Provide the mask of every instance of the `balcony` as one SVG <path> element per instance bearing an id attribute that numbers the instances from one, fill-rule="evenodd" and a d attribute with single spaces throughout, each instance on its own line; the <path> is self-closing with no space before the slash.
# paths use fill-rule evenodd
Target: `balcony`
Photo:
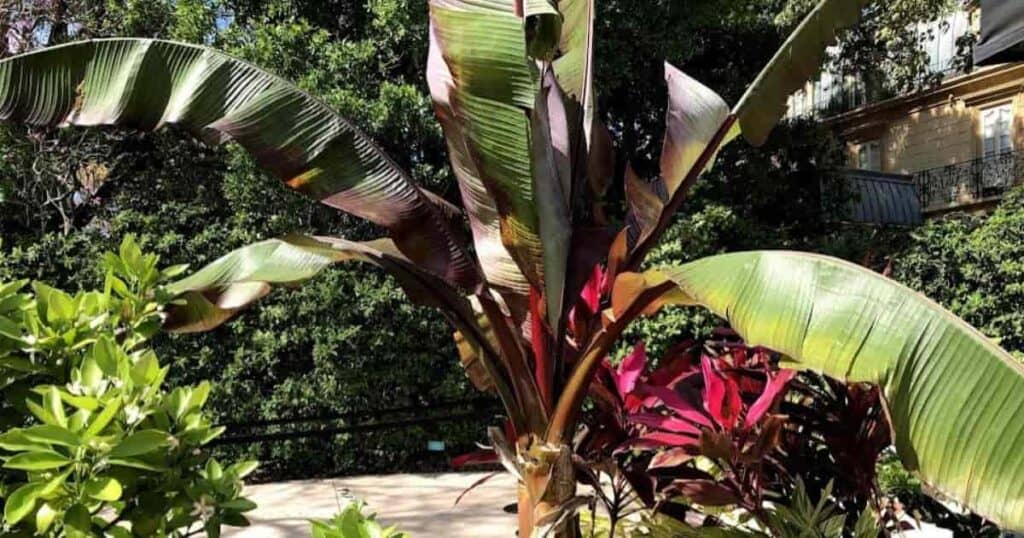
<path id="1" fill-rule="evenodd" d="M 920 171 L 914 175 L 923 209 L 926 213 L 987 204 L 997 201 L 1004 193 L 1024 178 L 1024 152 L 1006 152 L 1000 154 L 951 165 Z"/>

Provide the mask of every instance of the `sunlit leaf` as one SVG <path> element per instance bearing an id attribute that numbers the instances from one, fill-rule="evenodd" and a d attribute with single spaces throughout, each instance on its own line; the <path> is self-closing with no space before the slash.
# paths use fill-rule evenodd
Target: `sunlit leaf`
<path id="1" fill-rule="evenodd" d="M 470 286 L 476 277 L 471 262 L 432 202 L 366 135 L 318 100 L 293 85 L 254 66 L 205 47 L 147 39 L 110 39 L 80 42 L 46 49 L 0 61 L 0 119 L 35 125 L 122 125 L 148 130 L 174 124 L 214 142 L 233 140 L 245 148 L 265 167 L 292 188 L 322 202 L 388 228 L 396 243 L 407 256 L 428 270 L 459 284 Z"/>
<path id="2" fill-rule="evenodd" d="M 734 109 L 744 136 L 752 145 L 759 146 L 764 144 L 773 128 L 786 112 L 788 98 L 805 84 L 821 67 L 826 48 L 833 43 L 839 30 L 854 25 L 859 21 L 862 9 L 872 0 L 822 0 L 789 37 L 770 62 L 751 85 Z"/>
<path id="3" fill-rule="evenodd" d="M 818 255 L 787 252 L 749 252 L 717 256 L 661 271 L 687 295 L 683 303 L 700 304 L 726 318 L 749 345 L 768 347 L 785 355 L 794 367 L 819 371 L 842 380 L 880 385 L 900 459 L 932 487 L 1007 529 L 1024 529 L 1024 503 L 1008 502 L 1009 495 L 1024 488 L 1024 460 L 1017 457 L 1017 439 L 1024 437 L 1024 366 L 975 329 L 925 297 L 870 270 L 839 260 Z"/>

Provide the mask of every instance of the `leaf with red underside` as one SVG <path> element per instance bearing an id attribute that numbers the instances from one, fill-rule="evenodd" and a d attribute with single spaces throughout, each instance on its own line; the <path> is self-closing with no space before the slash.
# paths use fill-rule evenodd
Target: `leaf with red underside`
<path id="1" fill-rule="evenodd" d="M 662 446 L 683 447 L 695 447 L 699 446 L 699 439 L 693 436 L 664 432 L 654 432 L 642 436 L 637 439 L 639 447 L 650 448 Z"/>
<path id="2" fill-rule="evenodd" d="M 584 285 L 578 299 L 569 315 L 569 328 L 573 335 L 579 340 L 585 331 L 588 324 L 598 312 L 600 308 L 602 285 L 604 278 L 604 270 L 600 264 L 593 266 L 590 277 Z"/>
<path id="3" fill-rule="evenodd" d="M 789 382 L 794 376 L 796 372 L 792 370 L 783 370 L 773 377 L 771 377 L 765 386 L 764 391 L 761 395 L 749 409 L 747 413 L 745 424 L 748 428 L 754 426 L 776 402 L 779 397 L 783 394 Z"/>
<path id="4" fill-rule="evenodd" d="M 548 332 L 544 324 L 544 305 L 542 296 L 537 290 L 531 287 L 529 300 L 530 304 L 530 337 L 534 361 L 534 369 L 537 385 L 540 391 L 541 397 L 546 406 L 550 407 L 553 403 L 553 393 L 554 372 L 550 350 Z"/>
<path id="5" fill-rule="evenodd" d="M 481 450 L 472 452 L 455 457 L 451 460 L 451 464 L 454 469 L 459 470 L 465 467 L 470 466 L 496 464 L 501 462 L 493 449 L 483 449 Z"/>
<path id="6" fill-rule="evenodd" d="M 626 356 L 619 366 L 614 377 L 615 383 L 621 397 L 625 399 L 629 394 L 633 392 L 640 377 L 643 373 L 647 358 L 644 342 L 640 342 L 634 347 L 633 351 Z"/>
<path id="7" fill-rule="evenodd" d="M 695 503 L 706 506 L 725 506 L 735 504 L 739 502 L 739 498 L 729 489 L 722 485 L 710 480 L 685 480 L 673 483 L 673 488 L 683 495 L 687 497 Z"/>
<path id="8" fill-rule="evenodd" d="M 699 435 L 701 431 L 697 426 L 687 421 L 654 413 L 640 413 L 629 416 L 629 421 L 634 424 L 645 426 L 656 429 L 677 433 L 695 435 Z"/>
<path id="9" fill-rule="evenodd" d="M 736 425 L 742 409 L 742 401 L 740 397 L 738 385 L 732 380 L 727 377 L 721 375 L 715 370 L 710 357 L 703 357 L 702 362 L 702 369 L 705 385 L 705 408 L 720 426 L 730 432 Z"/>
<path id="10" fill-rule="evenodd" d="M 659 453 L 654 456 L 648 466 L 648 470 L 677 467 L 684 464 L 693 459 L 694 456 L 682 448 L 673 448 Z"/>
<path id="11" fill-rule="evenodd" d="M 653 371 L 648 378 L 647 384 L 656 386 L 673 387 L 682 379 L 697 372 L 695 365 L 695 354 L 697 347 L 694 341 L 688 341 L 676 345 L 669 349 L 661 360 L 658 368 Z"/>
<path id="12" fill-rule="evenodd" d="M 465 490 L 461 493 L 455 501 L 453 506 L 457 506 L 464 497 L 469 493 L 478 487 L 482 486 L 485 483 L 493 478 L 502 474 L 504 474 L 500 472 L 497 472 L 486 475 L 475 482 Z"/>
<path id="13" fill-rule="evenodd" d="M 638 393 L 651 396 L 661 400 L 663 404 L 678 416 L 693 423 L 710 428 L 713 426 L 711 421 L 703 411 L 687 400 L 674 390 L 664 387 L 644 385 L 638 389 Z"/>

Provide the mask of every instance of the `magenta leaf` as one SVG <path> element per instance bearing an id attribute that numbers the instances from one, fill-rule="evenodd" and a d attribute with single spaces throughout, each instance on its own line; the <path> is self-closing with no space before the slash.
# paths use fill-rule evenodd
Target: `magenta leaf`
<path id="1" fill-rule="evenodd" d="M 715 421 L 727 431 L 731 431 L 737 423 L 742 407 L 742 401 L 737 384 L 729 378 L 722 376 L 715 370 L 710 357 L 703 357 L 702 362 L 702 369 L 705 385 L 705 408 Z"/>
<path id="2" fill-rule="evenodd" d="M 614 377 L 617 388 L 621 397 L 624 399 L 635 390 L 637 382 L 642 374 L 647 360 L 644 342 L 640 342 L 635 347 L 632 352 L 627 355 L 619 366 L 617 373 Z"/>
<path id="3" fill-rule="evenodd" d="M 629 416 L 629 421 L 635 424 L 641 425 L 660 430 L 663 430 L 675 433 L 690 434 L 699 436 L 701 432 L 700 428 L 690 422 L 678 418 L 670 417 L 653 413 L 640 413 Z"/>
<path id="4" fill-rule="evenodd" d="M 691 403 L 674 390 L 664 387 L 644 385 L 638 391 L 642 393 L 661 400 L 663 404 L 678 416 L 693 423 L 710 428 L 712 424 L 705 414 L 698 407 Z"/>
<path id="5" fill-rule="evenodd" d="M 765 387 L 764 391 L 750 408 L 747 413 L 745 424 L 748 428 L 754 426 L 774 404 L 780 395 L 784 393 L 784 390 L 790 380 L 794 377 L 796 372 L 792 370 L 783 370 L 774 377 L 771 377 Z"/>
<path id="6" fill-rule="evenodd" d="M 699 439 L 691 436 L 664 432 L 654 432 L 642 436 L 637 439 L 641 447 L 650 448 L 663 446 L 680 447 L 686 447 L 690 446 L 695 447 L 699 446 Z"/>
<path id="7" fill-rule="evenodd" d="M 681 448 L 673 448 L 658 453 L 652 459 L 648 466 L 648 470 L 661 469 L 666 468 L 677 467 L 693 459 L 693 455 Z"/>
<path id="8" fill-rule="evenodd" d="M 499 462 L 499 458 L 493 449 L 485 449 L 465 454 L 455 457 L 451 460 L 451 464 L 454 469 L 460 469 L 469 466 L 494 464 Z"/>

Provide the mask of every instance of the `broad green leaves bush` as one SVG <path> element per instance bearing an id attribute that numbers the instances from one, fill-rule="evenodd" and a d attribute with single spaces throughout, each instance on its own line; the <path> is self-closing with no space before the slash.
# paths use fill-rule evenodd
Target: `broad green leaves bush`
<path id="1" fill-rule="evenodd" d="M 365 514 L 366 504 L 360 501 L 352 501 L 340 513 L 330 520 L 316 520 L 312 521 L 311 533 L 313 538 L 410 538 L 408 534 L 398 531 L 395 526 L 384 528 L 376 519 L 376 514 Z"/>
<path id="2" fill-rule="evenodd" d="M 222 525 L 248 525 L 243 513 L 256 507 L 242 496 L 242 479 L 256 468 L 255 462 L 243 462 L 225 467 L 206 453 L 204 447 L 225 431 L 213 425 L 203 409 L 212 388 L 208 382 L 164 390 L 169 368 L 163 365 L 148 343 L 162 325 L 162 308 L 168 299 L 159 285 L 182 272 L 182 266 L 159 270 L 157 256 L 143 254 L 131 236 L 122 243 L 119 254 L 107 253 L 100 264 L 106 276 L 103 290 L 70 294 L 39 282 L 18 281 L 0 284 L 0 382 L 4 433 L 0 434 L 0 495 L 3 499 L 3 536 L 182 536 L 202 528 L 209 536 L 218 536 Z"/>

